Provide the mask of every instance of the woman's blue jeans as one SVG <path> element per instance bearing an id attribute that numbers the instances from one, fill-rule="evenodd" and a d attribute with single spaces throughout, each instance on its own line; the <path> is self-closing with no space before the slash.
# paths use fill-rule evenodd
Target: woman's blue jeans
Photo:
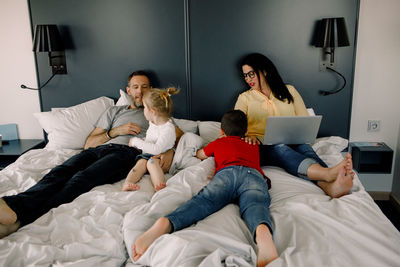
<path id="1" fill-rule="evenodd" d="M 166 216 L 172 224 L 172 231 L 177 231 L 187 227 L 199 221 L 216 212 L 232 202 L 239 205 L 241 216 L 248 226 L 254 238 L 256 229 L 259 224 L 264 224 L 268 226 L 272 234 L 271 220 L 269 211 L 270 199 L 267 182 L 259 172 L 255 169 L 242 166 L 229 166 L 218 171 L 208 185 L 203 188 L 198 194 L 175 210 L 170 214 Z"/>
<path id="2" fill-rule="evenodd" d="M 292 145 L 278 144 L 276 145 L 260 145 L 260 166 L 276 166 L 280 167 L 284 169 L 291 174 L 298 177 L 308 180 L 307 175 L 307 170 L 310 165 L 317 163 L 324 167 L 328 167 L 318 156 L 310 145 L 308 144 Z"/>
<path id="3" fill-rule="evenodd" d="M 125 145 L 113 144 L 107 144 L 85 150 L 67 160 L 61 165 L 54 168 L 35 185 L 27 190 L 16 195 L 2 197 L 6 202 L 17 215 L 18 219 L 22 225 L 29 224 L 53 208 L 65 203 L 70 202 L 80 195 L 89 191 L 96 186 L 105 184 L 114 183 L 126 177 L 135 162 L 135 157 L 140 153 L 136 149 Z"/>

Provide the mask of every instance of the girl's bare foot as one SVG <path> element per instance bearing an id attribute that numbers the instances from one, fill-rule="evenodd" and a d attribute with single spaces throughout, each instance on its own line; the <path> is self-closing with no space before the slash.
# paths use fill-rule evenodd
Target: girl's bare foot
<path id="1" fill-rule="evenodd" d="M 0 223 L 3 224 L 7 225 L 8 224 L 14 224 L 17 220 L 17 216 L 16 214 L 1 197 L 0 200 Z"/>
<path id="2" fill-rule="evenodd" d="M 338 198 L 349 193 L 353 186 L 353 181 L 354 173 L 352 174 L 347 174 L 346 172 L 346 168 L 342 167 L 340 170 L 336 180 L 335 181 L 330 183 L 324 182 L 318 182 L 318 185 L 324 190 L 326 194 L 333 198 Z"/>
<path id="3" fill-rule="evenodd" d="M 1 239 L 18 230 L 20 226 L 20 222 L 18 221 L 14 222 L 16 223 L 8 224 L 0 224 L 0 239 Z"/>
<path id="4" fill-rule="evenodd" d="M 271 262 L 277 258 L 278 258 L 278 253 L 274 244 L 271 233 L 270 232 L 268 227 L 264 224 L 259 224 L 256 230 L 256 240 L 258 248 L 257 263 L 257 267 L 263 266 L 261 267 L 263 267 Z"/>
<path id="5" fill-rule="evenodd" d="M 155 191 L 158 191 L 166 187 L 166 183 L 160 183 L 154 186 Z"/>
<path id="6" fill-rule="evenodd" d="M 135 191 L 141 188 L 140 187 L 140 186 L 134 183 L 132 183 L 125 181 L 123 185 L 122 191 Z"/>
<path id="7" fill-rule="evenodd" d="M 167 218 L 163 217 L 162 217 L 155 222 L 151 228 L 147 230 L 147 231 L 137 238 L 133 246 L 133 259 L 136 261 L 141 257 L 152 243 L 159 237 L 164 234 L 170 233 L 171 229 L 171 225 L 169 220 Z"/>

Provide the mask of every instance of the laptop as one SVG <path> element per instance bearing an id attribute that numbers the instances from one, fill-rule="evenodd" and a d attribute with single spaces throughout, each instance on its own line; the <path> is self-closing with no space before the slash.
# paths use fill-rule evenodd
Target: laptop
<path id="1" fill-rule="evenodd" d="M 321 114 L 314 116 L 274 116 L 268 117 L 266 127 L 263 143 L 267 145 L 280 144 L 310 144 L 314 143 L 317 136 L 322 118 Z"/>

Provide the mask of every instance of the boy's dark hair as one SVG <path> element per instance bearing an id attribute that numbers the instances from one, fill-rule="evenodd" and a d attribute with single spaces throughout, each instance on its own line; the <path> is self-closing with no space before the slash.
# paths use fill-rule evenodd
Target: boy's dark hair
<path id="1" fill-rule="evenodd" d="M 226 136 L 235 136 L 244 137 L 247 131 L 247 118 L 245 114 L 245 113 L 240 110 L 230 110 L 223 115 L 221 122 L 221 129 L 225 132 Z"/>

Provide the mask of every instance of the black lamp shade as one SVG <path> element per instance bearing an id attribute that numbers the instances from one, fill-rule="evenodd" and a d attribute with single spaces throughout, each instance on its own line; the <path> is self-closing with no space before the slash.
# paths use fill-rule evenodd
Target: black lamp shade
<path id="1" fill-rule="evenodd" d="M 47 52 L 60 51 L 64 51 L 64 46 L 57 27 L 56 25 L 36 25 L 35 30 L 33 44 L 33 51 L 36 52 Z"/>
<path id="2" fill-rule="evenodd" d="M 344 18 L 343 17 L 339 18 L 326 18 L 319 21 L 318 22 L 316 27 L 316 31 L 314 36 L 313 45 L 316 47 L 330 48 L 335 47 L 342 47 L 350 45 Z"/>

